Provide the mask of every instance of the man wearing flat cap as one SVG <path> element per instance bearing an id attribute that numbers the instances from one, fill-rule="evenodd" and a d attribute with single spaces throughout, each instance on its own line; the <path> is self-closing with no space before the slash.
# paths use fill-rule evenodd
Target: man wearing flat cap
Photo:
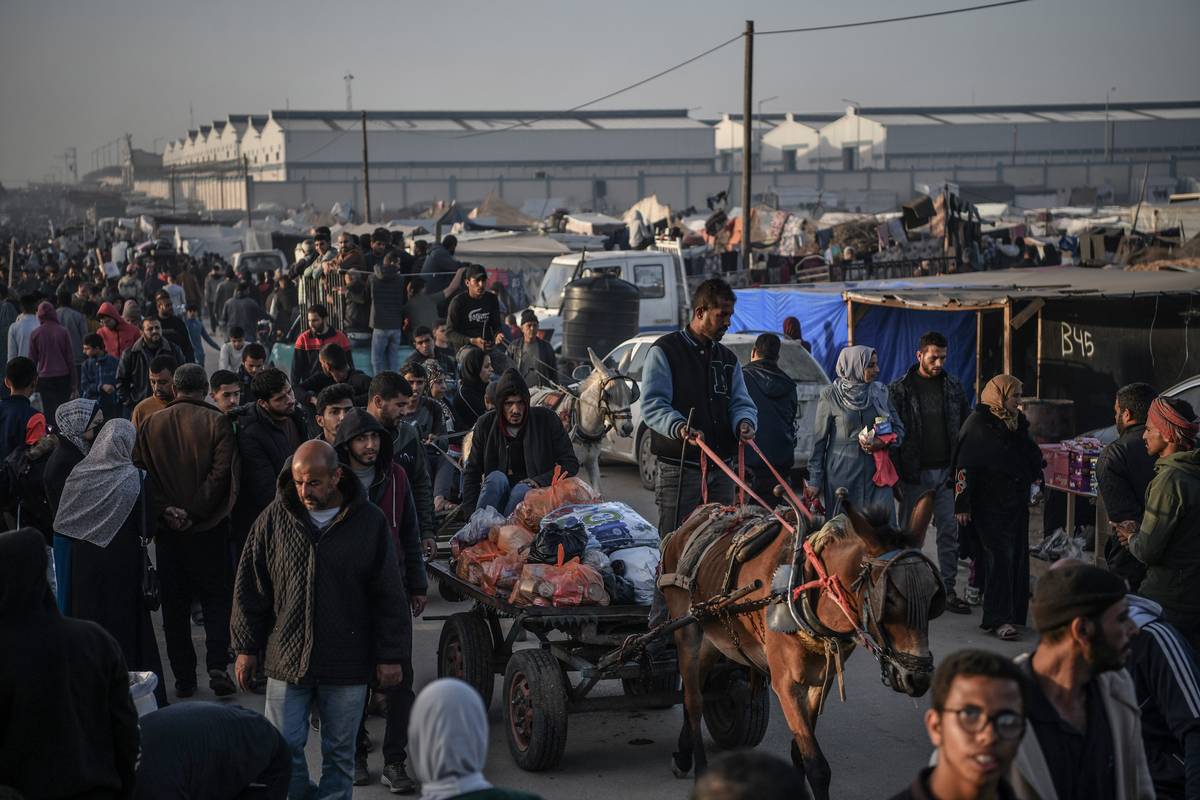
<path id="1" fill-rule="evenodd" d="M 1151 800 L 1155 795 L 1143 746 L 1140 715 L 1134 684 L 1124 668 L 1136 628 L 1130 617 L 1125 584 L 1120 578 L 1100 568 L 1074 561 L 1057 566 L 1038 581 L 1030 608 L 1040 639 L 1034 652 L 1017 660 L 1030 679 L 1031 690 L 1026 714 L 1030 728 L 1023 739 L 1009 777 L 1017 797 L 1027 800 Z"/>
<path id="2" fill-rule="evenodd" d="M 531 309 L 524 309 L 520 318 L 521 340 L 510 344 L 510 356 L 514 366 L 520 372 L 528 387 L 549 386 L 560 379 L 558 374 L 556 357 L 551 344 L 539 336 L 539 325 L 537 317 Z"/>

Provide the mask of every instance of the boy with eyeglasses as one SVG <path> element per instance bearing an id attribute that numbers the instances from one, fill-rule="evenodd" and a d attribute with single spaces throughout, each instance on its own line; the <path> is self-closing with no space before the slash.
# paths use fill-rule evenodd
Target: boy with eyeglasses
<path id="1" fill-rule="evenodd" d="M 933 680 L 932 706 L 925 714 L 925 725 L 930 740 L 937 749 L 935 766 L 923 769 L 907 789 L 895 795 L 891 800 L 1008 800 L 1016 797 L 1006 778 L 1025 732 L 1025 713 L 1028 684 L 1018 665 L 1000 654 L 979 650 L 962 650 L 948 656 L 938 667 Z"/>

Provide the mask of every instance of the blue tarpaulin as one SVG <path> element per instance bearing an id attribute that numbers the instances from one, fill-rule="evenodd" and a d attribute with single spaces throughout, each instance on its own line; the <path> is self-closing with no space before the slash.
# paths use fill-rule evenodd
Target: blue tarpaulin
<path id="1" fill-rule="evenodd" d="M 947 362 L 947 370 L 958 379 L 969 394 L 973 392 L 976 372 L 976 333 L 975 314 L 970 312 L 932 311 L 875 306 L 869 306 L 855 328 L 855 343 L 875 347 L 881 370 L 879 381 L 890 382 L 901 377 L 914 362 L 917 343 L 924 331 L 937 330 L 947 337 L 950 344 Z M 846 303 L 839 294 L 806 291 L 790 289 L 748 289 L 736 291 L 737 299 L 730 332 L 768 331 L 780 333 L 786 316 L 794 316 L 801 322 L 803 338 L 810 343 L 814 357 L 832 379 L 836 376 L 835 367 L 838 355 L 848 342 Z"/>

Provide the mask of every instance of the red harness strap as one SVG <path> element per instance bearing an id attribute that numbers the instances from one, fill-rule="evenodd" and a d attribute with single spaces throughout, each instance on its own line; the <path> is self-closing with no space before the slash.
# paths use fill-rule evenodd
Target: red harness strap
<path id="1" fill-rule="evenodd" d="M 819 577 L 793 589 L 793 598 L 799 598 L 802 593 L 811 589 L 818 588 L 828 594 L 850 623 L 856 635 L 872 653 L 878 653 L 878 648 L 850 610 L 849 596 L 839 577 L 828 574 L 822 561 L 812 548 L 807 538 L 802 544 L 807 562 Z M 702 498 L 707 504 L 706 477 L 706 463 L 709 459 L 739 487 L 740 492 L 747 494 L 779 521 L 783 529 L 794 535 L 798 531 L 770 506 L 745 483 L 744 479 L 733 472 L 700 437 L 693 440 L 701 452 L 701 476 Z M 812 516 L 805 507 L 797 505 L 810 522 Z M 779 474 L 772 469 L 777 479 Z M 788 484 L 781 480 L 785 488 Z"/>

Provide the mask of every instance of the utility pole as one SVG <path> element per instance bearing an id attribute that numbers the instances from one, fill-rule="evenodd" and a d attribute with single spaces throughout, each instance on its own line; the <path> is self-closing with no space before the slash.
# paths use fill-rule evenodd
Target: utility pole
<path id="1" fill-rule="evenodd" d="M 745 31 L 744 72 L 743 140 L 743 162 L 741 196 L 742 214 L 742 237 L 741 268 L 748 273 L 751 263 L 752 238 L 751 223 L 752 145 L 752 131 L 753 111 L 752 98 L 753 76 L 753 50 L 754 22 L 747 19 Z"/>
<path id="2" fill-rule="evenodd" d="M 252 187 L 251 178 L 248 169 L 248 156 L 243 155 L 242 159 L 243 165 L 243 173 L 245 197 L 245 204 L 247 228 L 247 236 L 245 244 L 248 248 L 249 245 L 249 236 L 252 229 L 252 217 L 251 213 L 252 205 Z"/>
<path id="3" fill-rule="evenodd" d="M 365 198 L 365 222 L 371 224 L 371 202 L 369 176 L 369 163 L 367 129 L 367 113 L 364 109 L 361 114 L 362 122 L 363 169 L 363 174 Z"/>
<path id="4" fill-rule="evenodd" d="M 345 83 L 346 97 L 346 111 L 352 111 L 352 92 L 351 83 L 355 77 L 349 71 L 344 75 L 343 79 Z"/>

